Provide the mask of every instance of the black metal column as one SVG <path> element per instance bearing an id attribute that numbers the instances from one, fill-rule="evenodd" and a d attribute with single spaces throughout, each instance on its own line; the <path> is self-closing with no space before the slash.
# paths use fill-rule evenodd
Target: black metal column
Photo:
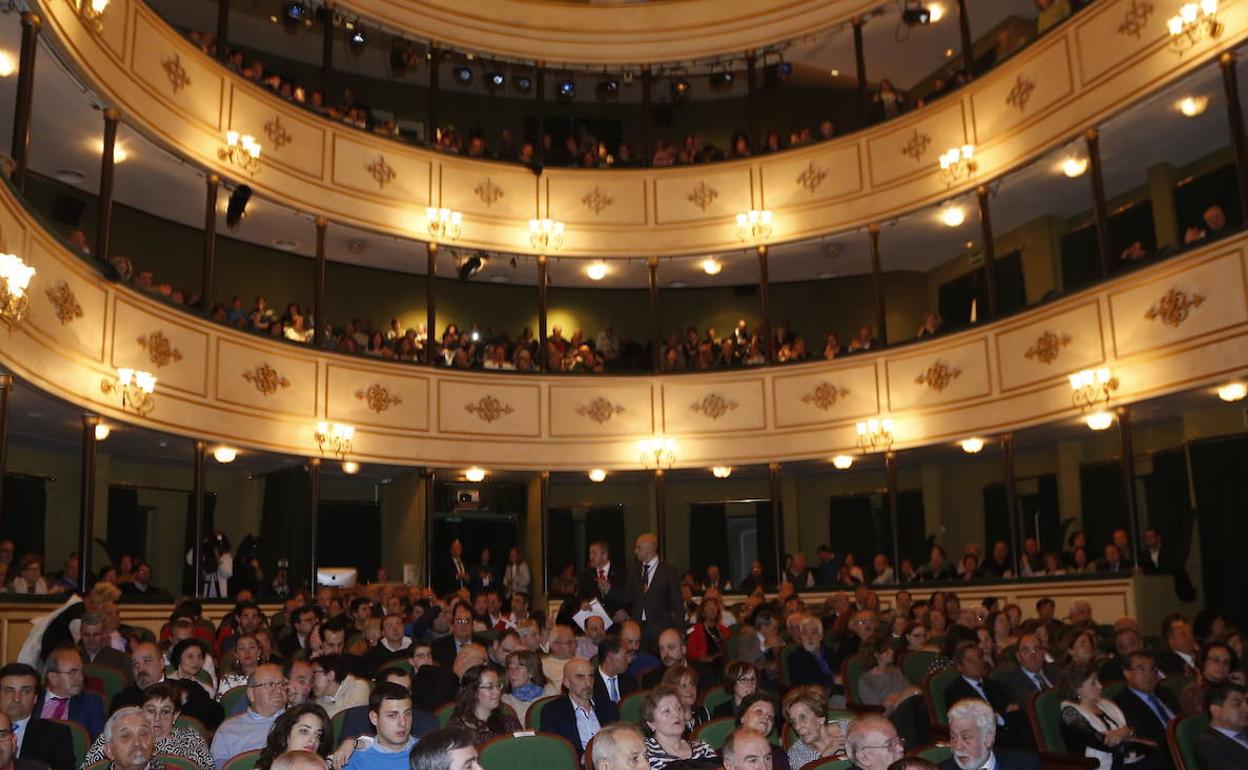
<path id="1" fill-rule="evenodd" d="M 1227 100 L 1227 111 L 1239 193 L 1242 220 L 1248 223 L 1248 150 L 1245 146 L 1244 124 L 1242 108 L 1239 92 L 1236 64 L 1237 58 L 1235 52 L 1226 52 L 1221 55 L 1219 60 L 1222 70 L 1224 87 Z"/>
<path id="2" fill-rule="evenodd" d="M 215 43 L 215 56 L 223 62 L 228 60 L 229 50 L 228 40 L 230 0 L 218 0 L 217 29 Z"/>
<path id="3" fill-rule="evenodd" d="M 768 363 L 775 363 L 775 339 L 772 329 L 769 292 L 768 247 L 764 245 L 758 245 L 757 250 L 759 266 L 760 330 L 764 338 L 765 350 Z"/>
<path id="4" fill-rule="evenodd" d="M 13 386 L 13 379 L 11 375 L 5 374 L 0 374 L 0 522 L 3 522 L 3 483 L 7 469 L 7 442 L 9 401 Z"/>
<path id="5" fill-rule="evenodd" d="M 995 259 L 995 251 L 989 198 L 990 190 L 987 185 L 980 185 L 977 189 L 977 194 L 979 206 L 986 282 L 987 286 L 987 315 L 986 320 L 993 320 L 998 317 L 999 309 L 998 286 Z"/>
<path id="6" fill-rule="evenodd" d="M 888 344 L 885 291 L 880 250 L 880 225 L 871 223 L 868 228 L 871 244 L 873 281 L 875 294 L 877 338 L 881 346 Z"/>
<path id="7" fill-rule="evenodd" d="M 1112 258 L 1108 226 L 1108 210 L 1105 197 L 1102 162 L 1099 150 L 1099 131 L 1093 128 L 1086 131 L 1085 136 L 1089 161 L 1090 178 L 1098 247 L 1098 263 L 1101 279 L 1108 275 Z"/>
<path id="8" fill-rule="evenodd" d="M 546 348 L 547 343 L 548 299 L 548 257 L 540 254 L 537 259 L 538 271 L 538 293 L 539 359 L 538 368 L 543 371 L 547 371 L 548 359 Z"/>
<path id="9" fill-rule="evenodd" d="M 324 346 L 327 322 L 326 311 L 326 234 L 328 223 L 328 218 L 322 216 L 315 219 L 316 233 L 316 247 L 314 267 L 314 306 L 313 310 L 314 322 L 313 344 L 317 349 Z"/>
<path id="10" fill-rule="evenodd" d="M 770 463 L 769 468 L 769 485 L 770 507 L 773 523 L 774 555 L 776 560 L 777 578 L 776 584 L 778 588 L 784 581 L 785 531 L 784 527 L 781 476 L 781 463 Z"/>
<path id="11" fill-rule="evenodd" d="M 13 180 L 20 193 L 24 193 L 29 156 L 29 143 L 33 98 L 35 65 L 36 59 L 38 36 L 42 23 L 41 16 L 29 11 L 24 11 L 21 15 L 22 32 L 19 69 L 15 107 L 11 154 L 15 164 Z"/>
<path id="12" fill-rule="evenodd" d="M 1019 560 L 1019 540 L 1018 523 L 1019 513 L 1017 503 L 1017 490 L 1014 449 L 1015 445 L 1013 432 L 1007 432 L 1000 436 L 1003 465 L 1003 481 L 1008 521 L 1009 542 L 1011 562 L 1015 577 L 1021 576 Z"/>
<path id="13" fill-rule="evenodd" d="M 665 473 L 662 468 L 654 470 L 655 492 L 656 534 L 659 554 L 667 555 L 664 549 L 666 539 L 665 535 L 666 527 Z"/>
<path id="14" fill-rule="evenodd" d="M 204 471 L 206 444 L 202 441 L 194 441 L 194 470 L 193 474 L 194 514 L 194 533 L 192 551 L 192 572 L 194 581 L 194 596 L 203 597 L 204 593 L 202 546 L 205 538 L 204 525 Z"/>
<path id="15" fill-rule="evenodd" d="M 863 29 L 866 19 L 861 17 L 852 21 L 853 40 L 857 73 L 857 87 L 859 128 L 867 125 L 869 111 L 867 85 L 867 77 L 863 36 Z"/>
<path id="16" fill-rule="evenodd" d="M 431 366 L 436 365 L 436 347 L 440 339 L 436 331 L 437 326 L 436 305 L 436 265 L 439 246 L 436 242 L 430 241 L 427 245 L 427 273 L 426 277 L 427 329 L 427 336 L 424 354 L 425 362 Z"/>
<path id="17" fill-rule="evenodd" d="M 901 561 L 900 550 L 900 519 L 899 515 L 897 453 L 889 449 L 885 454 L 887 495 L 892 541 L 893 566 L 896 575 L 900 576 Z"/>
<path id="18" fill-rule="evenodd" d="M 110 237 L 113 201 L 115 166 L 115 147 L 119 118 L 119 114 L 116 109 L 108 108 L 104 110 L 104 127 L 99 194 L 98 198 L 99 206 L 95 258 L 100 263 L 107 264 L 109 259 Z"/>
<path id="19" fill-rule="evenodd" d="M 317 575 L 320 486 L 321 458 L 309 458 L 308 465 L 310 481 L 309 506 L 309 520 L 308 524 L 309 538 L 309 589 L 315 592 L 317 584 Z"/>
<path id="20" fill-rule="evenodd" d="M 79 587 L 85 591 L 91 583 L 92 571 L 92 556 L 94 545 L 95 480 L 96 472 L 96 439 L 95 430 L 101 421 L 97 415 L 85 414 L 82 418 L 82 428 L 79 533 Z"/>
<path id="21" fill-rule="evenodd" d="M 1116 408 L 1119 426 L 1120 448 L 1120 465 L 1124 497 L 1127 506 L 1128 520 L 1131 541 L 1130 546 L 1133 552 L 1120 554 L 1123 560 L 1129 560 L 1135 564 L 1135 569 L 1141 569 L 1137 559 L 1140 540 L 1137 499 L 1135 483 L 1135 467 L 1131 429 L 1131 409 L 1129 404 Z"/>
<path id="22" fill-rule="evenodd" d="M 650 318 L 651 332 L 651 360 L 653 371 L 658 372 L 662 367 L 662 341 L 661 312 L 658 287 L 658 273 L 659 259 L 653 256 L 648 258 Z"/>
<path id="23" fill-rule="evenodd" d="M 204 239 L 201 267 L 200 310 L 211 311 L 214 291 L 215 275 L 215 254 L 218 192 L 221 178 L 215 174 L 208 174 L 205 179 L 206 189 Z M 229 0 L 222 0 L 223 4 Z"/>

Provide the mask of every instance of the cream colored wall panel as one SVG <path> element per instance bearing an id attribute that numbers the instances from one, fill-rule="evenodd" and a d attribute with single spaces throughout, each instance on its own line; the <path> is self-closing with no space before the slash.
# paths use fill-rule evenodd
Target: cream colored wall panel
<path id="1" fill-rule="evenodd" d="M 97 35 L 111 54 L 118 59 L 123 58 L 126 49 L 128 26 L 127 21 L 130 17 L 132 9 L 131 0 L 114 0 L 108 4 L 101 16 Z M 81 0 L 63 0 L 73 5 Z"/>
<path id="2" fill-rule="evenodd" d="M 854 420 L 879 412 L 879 385 L 876 365 L 873 363 L 798 374 L 777 374 L 771 377 L 775 423 L 778 428 L 816 425 Z"/>
<path id="3" fill-rule="evenodd" d="M 1171 272 L 1129 289 L 1110 293 L 1109 297 L 1115 356 L 1123 357 L 1153 350 L 1248 321 L 1248 307 L 1243 259 L 1239 250 L 1229 251 L 1229 246 L 1217 245 L 1221 254 L 1178 273 Z"/>
<path id="4" fill-rule="evenodd" d="M 1021 326 L 994 334 L 997 356 L 997 367 L 1001 390 L 1005 392 L 1083 369 L 1097 367 L 1105 362 L 1107 327 L 1102 323 L 1099 302 L 1092 298 L 1078 305 Z"/>
<path id="5" fill-rule="evenodd" d="M 752 196 L 753 187 L 750 164 L 746 162 L 680 167 L 682 171 L 668 171 L 655 177 L 655 221 L 659 226 L 719 219 L 735 220 L 736 214 L 755 208 Z"/>
<path id="6" fill-rule="evenodd" d="M 917 116 L 897 121 L 888 131 L 868 139 L 868 179 L 871 186 L 880 186 L 918 175 L 930 173 L 937 168 L 939 156 L 950 148 L 959 147 L 972 141 L 970 135 L 962 101 L 962 91 L 929 109 L 921 111 Z"/>
<path id="7" fill-rule="evenodd" d="M 862 190 L 865 183 L 858 143 L 847 145 L 825 145 L 802 154 L 798 157 L 779 159 L 759 167 L 762 189 L 762 208 L 799 207 L 803 205 L 841 197 Z"/>
<path id="8" fill-rule="evenodd" d="M 1071 94 L 1073 87 L 1072 63 L 1065 37 L 1045 42 L 1043 51 L 1039 54 L 1006 66 L 1000 76 L 971 95 L 977 137 L 999 140 L 1009 131 L 1020 124 L 1031 120 Z"/>
<path id="9" fill-rule="evenodd" d="M 619 225 L 647 225 L 647 175 L 642 172 L 604 171 L 600 172 L 553 170 L 542 175 L 546 185 L 546 198 L 550 217 L 572 226 Z"/>
<path id="10" fill-rule="evenodd" d="M 216 394 L 217 399 L 228 404 L 260 410 L 264 412 L 306 419 L 309 433 L 313 428 L 317 410 L 319 387 L 317 362 L 313 359 L 283 354 L 273 349 L 274 345 L 244 343 L 218 337 L 216 355 L 217 359 Z"/>
<path id="11" fill-rule="evenodd" d="M 1111 2 L 1103 2 L 1099 13 L 1081 15 L 1074 23 L 1074 36 L 1082 83 L 1086 85 L 1126 62 L 1168 35 L 1166 24 L 1167 19 L 1178 11 L 1179 2 L 1172 5 L 1159 4 L 1157 0 L 1115 0 Z"/>
<path id="12" fill-rule="evenodd" d="M 327 130 L 290 109 L 274 109 L 271 100 L 261 99 L 259 89 L 249 84 L 236 84 L 230 90 L 230 108 L 228 116 L 228 127 L 244 135 L 253 135 L 261 145 L 261 161 L 264 165 L 275 164 L 288 170 L 307 175 L 319 180 L 323 177 Z"/>
<path id="13" fill-rule="evenodd" d="M 766 423 L 765 381 L 760 377 L 756 379 L 713 381 L 670 381 L 662 384 L 663 431 L 672 434 L 704 434 L 765 429 Z"/>
<path id="14" fill-rule="evenodd" d="M 363 143 L 340 132 L 333 134 L 333 182 L 375 198 L 409 205 L 423 220 L 424 210 L 430 201 L 431 158 L 419 156 L 400 144 L 381 140 Z"/>
<path id="15" fill-rule="evenodd" d="M 171 388 L 202 397 L 208 395 L 209 357 L 209 336 L 202 329 L 203 323 L 195 325 L 189 316 L 178 317 L 151 312 L 134 304 L 124 295 L 119 295 L 114 303 L 115 317 L 110 359 L 112 367 L 126 367 L 155 374 L 158 379 L 158 388 Z"/>
<path id="16" fill-rule="evenodd" d="M 590 385 L 549 385 L 548 392 L 549 436 L 554 437 L 593 437 L 651 435 L 657 423 L 654 386 L 644 382 L 623 382 L 612 380 Z"/>
<path id="17" fill-rule="evenodd" d="M 43 233 L 32 233 L 28 241 L 27 252 L 19 255 L 37 271 L 28 288 L 31 308 L 27 322 L 58 346 L 64 346 L 98 364 L 104 363 L 108 314 L 108 294 L 89 271 L 78 265 L 66 264 L 56 257 L 50 240 Z"/>
<path id="18" fill-rule="evenodd" d="M 194 54 L 183 49 L 183 41 L 166 27 L 154 24 L 145 13 L 138 13 L 136 17 L 136 39 L 142 43 L 133 47 L 131 69 L 150 95 L 154 96 L 211 131 L 221 131 L 224 144 L 224 132 L 222 115 L 224 92 L 224 70 Z"/>
<path id="19" fill-rule="evenodd" d="M 931 349 L 919 354 L 887 360 L 885 367 L 888 391 L 886 402 L 890 410 L 895 411 L 946 405 L 989 395 L 991 388 L 986 337 L 980 336 L 966 341 L 945 346 L 932 345 Z"/>
<path id="20" fill-rule="evenodd" d="M 511 384 L 441 378 L 437 383 L 438 432 L 450 436 L 540 437 L 541 433 L 541 390 L 538 384 Z"/>
<path id="21" fill-rule="evenodd" d="M 332 363 L 327 366 L 327 419 L 346 423 L 358 427 L 362 426 L 397 431 L 429 431 L 430 386 L 428 377 L 413 376 L 402 367 L 387 368 L 381 371 L 347 366 Z"/>
<path id="22" fill-rule="evenodd" d="M 538 216 L 538 193 L 540 178 L 525 167 L 507 164 L 476 162 L 460 162 L 450 165 L 438 161 L 440 185 L 440 206 L 463 212 L 467 219 L 478 218 L 492 221 L 507 220 L 526 221 Z"/>

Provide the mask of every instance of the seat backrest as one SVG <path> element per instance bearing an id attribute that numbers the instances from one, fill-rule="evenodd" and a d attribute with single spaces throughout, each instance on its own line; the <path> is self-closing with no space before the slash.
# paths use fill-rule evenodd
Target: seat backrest
<path id="1" fill-rule="evenodd" d="M 482 746 L 479 759 L 482 766 L 495 770 L 576 770 L 578 765 L 575 748 L 569 741 L 561 736 L 548 733 L 526 733 L 495 737 Z"/>
<path id="2" fill-rule="evenodd" d="M 547 704 L 563 696 L 559 694 L 554 695 L 544 696 L 533 701 L 530 705 L 526 715 L 525 726 L 531 730 L 539 730 L 541 723 L 541 715 L 542 711 Z"/>
<path id="3" fill-rule="evenodd" d="M 1102 696 L 1104 699 L 1113 700 L 1126 686 L 1125 681 L 1121 680 L 1115 680 L 1110 682 L 1104 683 L 1103 687 Z"/>
<path id="4" fill-rule="evenodd" d="M 946 745 L 934 745 L 919 750 L 916 755 L 931 762 L 938 764 L 952 757 L 952 751 L 950 747 Z"/>
<path id="5" fill-rule="evenodd" d="M 1158 689 L 1167 691 L 1173 698 L 1176 703 L 1181 701 L 1181 694 L 1184 687 L 1193 680 L 1180 676 L 1173 677 L 1167 677 L 1157 684 Z"/>
<path id="6" fill-rule="evenodd" d="M 735 729 L 735 717 L 723 717 L 709 721 L 695 729 L 691 738 L 704 741 L 716 749 L 720 749 L 728 736 Z"/>
<path id="7" fill-rule="evenodd" d="M 786 689 L 792 686 L 789 668 L 789 661 L 792 655 L 799 647 L 799 645 L 793 644 L 787 644 L 781 648 L 779 655 L 780 663 L 779 670 L 781 686 Z"/>
<path id="8" fill-rule="evenodd" d="M 847 759 L 839 759 L 835 757 L 824 757 L 805 764 L 801 770 L 846 770 L 851 767 L 853 767 L 853 763 Z"/>
<path id="9" fill-rule="evenodd" d="M 936 656 L 934 652 L 922 650 L 905 652 L 901 662 L 903 673 L 908 681 L 916 687 L 923 687 L 929 668 Z"/>
<path id="10" fill-rule="evenodd" d="M 855 703 L 861 702 L 858 691 L 858 682 L 863 673 L 867 670 L 867 660 L 859 654 L 846 659 L 842 664 L 841 674 L 846 696 L 848 702 Z"/>
<path id="11" fill-rule="evenodd" d="M 440 727 L 446 727 L 455 708 L 456 704 L 453 700 L 436 708 L 434 712 L 435 717 L 438 719 Z"/>
<path id="12" fill-rule="evenodd" d="M 263 749 L 256 749 L 236 756 L 227 762 L 224 766 L 224 770 L 253 770 Z"/>
<path id="13" fill-rule="evenodd" d="M 185 714 L 181 714 L 176 722 L 176 725 L 188 729 L 195 731 L 206 743 L 210 742 L 211 736 L 205 725 L 198 719 L 192 716 Z"/>
<path id="14" fill-rule="evenodd" d="M 341 741 L 342 734 L 346 716 L 348 710 L 344 709 L 337 712 L 331 719 L 333 745 L 338 746 Z"/>
<path id="15" fill-rule="evenodd" d="M 241 713 L 242 709 L 238 709 L 241 701 L 245 701 L 247 696 L 247 689 L 246 685 L 239 685 L 228 690 L 222 695 L 221 702 L 223 710 L 226 715 L 230 715 L 236 713 Z"/>
<path id="16" fill-rule="evenodd" d="M 1167 727 L 1167 741 L 1169 750 L 1174 761 L 1176 770 L 1206 770 L 1199 765 L 1196 754 L 1196 745 L 1199 735 L 1208 727 L 1209 719 L 1206 714 L 1195 714 L 1172 720 Z"/>
<path id="17" fill-rule="evenodd" d="M 931 720 L 935 724 L 948 725 L 948 706 L 945 695 L 945 689 L 961 674 L 955 669 L 947 669 L 927 676 L 923 688 Z"/>
<path id="18" fill-rule="evenodd" d="M 650 690 L 639 690 L 622 697 L 619 703 L 620 719 L 623 722 L 636 725 L 640 725 L 640 710 L 642 701 L 645 696 L 649 694 Z"/>
<path id="19" fill-rule="evenodd" d="M 168 754 L 157 754 L 156 759 L 168 768 L 177 768 L 177 770 L 212 770 L 212 768 L 202 768 L 193 761 L 185 757 Z"/>
<path id="20" fill-rule="evenodd" d="M 52 719 L 48 721 L 64 725 L 71 733 L 72 746 L 76 759 L 76 766 L 81 767 L 84 763 L 86 754 L 91 743 L 91 738 L 84 726 L 74 721 L 63 719 Z"/>
<path id="21" fill-rule="evenodd" d="M 125 673 L 113 667 L 101 664 L 85 664 L 84 669 L 84 677 L 97 679 L 103 684 L 105 703 L 105 709 L 109 708 L 113 697 L 128 685 Z"/>
<path id="22" fill-rule="evenodd" d="M 717 685 L 703 691 L 701 699 L 701 703 L 711 714 L 722 704 L 732 699 L 732 695 L 725 691 L 722 686 Z"/>
<path id="23" fill-rule="evenodd" d="M 1027 705 L 1029 719 L 1040 750 L 1057 753 L 1066 753 L 1066 746 L 1061 731 L 1061 693 L 1056 689 L 1050 689 L 1043 692 L 1033 693 Z"/>
<path id="24" fill-rule="evenodd" d="M 1007 663 L 998 666 L 991 671 L 989 678 L 998 682 L 1004 685 L 1007 684 L 1010 675 L 1020 668 L 1015 663 Z"/>
<path id="25" fill-rule="evenodd" d="M 390 669 L 398 669 L 404 671 L 410 676 L 414 676 L 413 668 L 407 660 L 392 660 L 379 667 L 378 671 L 379 673 Z"/>

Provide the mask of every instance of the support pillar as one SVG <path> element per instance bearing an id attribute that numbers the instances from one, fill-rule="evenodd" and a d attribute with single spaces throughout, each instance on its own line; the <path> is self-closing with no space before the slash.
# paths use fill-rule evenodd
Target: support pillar
<path id="1" fill-rule="evenodd" d="M 872 266 L 876 308 L 875 317 L 877 338 L 881 346 L 888 345 L 888 339 L 886 317 L 886 308 L 880 249 L 880 226 L 874 223 L 869 225 L 868 230 L 871 242 Z"/>
<path id="2" fill-rule="evenodd" d="M 781 475 L 781 463 L 770 463 L 769 468 L 769 485 L 770 507 L 773 524 L 774 554 L 776 561 L 777 578 L 776 583 L 778 588 L 784 581 L 785 530 L 784 526 Z"/>
<path id="3" fill-rule="evenodd" d="M 975 74 L 974 69 L 974 57 L 973 44 L 966 0 L 958 0 L 959 20 L 963 64 L 963 68 L 968 78 L 973 78 Z"/>
<path id="4" fill-rule="evenodd" d="M 866 22 L 865 17 L 860 17 L 853 20 L 852 24 L 853 38 L 857 75 L 857 86 L 859 127 L 864 127 L 868 124 L 869 104 L 866 65 L 863 37 L 863 27 Z"/>
<path id="5" fill-rule="evenodd" d="M 650 256 L 647 261 L 649 276 L 649 289 L 651 340 L 651 360 L 653 371 L 658 372 L 662 369 L 662 339 L 661 316 L 658 288 L 658 271 L 659 261 L 658 257 Z"/>
<path id="6" fill-rule="evenodd" d="M 1108 211 L 1105 197 L 1102 162 L 1099 150 L 1099 131 L 1091 127 L 1085 134 L 1089 163 L 1090 178 L 1097 237 L 1100 277 L 1104 278 L 1108 275 L 1112 259 L 1108 227 Z"/>
<path id="7" fill-rule="evenodd" d="M 990 190 L 987 185 L 980 185 L 977 189 L 981 226 L 981 233 L 987 289 L 987 316 L 985 320 L 991 321 L 999 317 L 999 311 L 998 284 L 995 261 L 995 248 L 991 218 L 989 196 Z"/>
<path id="8" fill-rule="evenodd" d="M 535 154 L 538 169 L 544 168 L 546 162 L 545 131 L 545 98 L 546 90 L 545 86 L 546 76 L 545 64 L 539 61 L 536 74 L 535 102 L 536 110 L 536 135 Z M 646 84 L 643 79 L 643 89 Z"/>
<path id="9" fill-rule="evenodd" d="M 543 587 L 550 585 L 549 562 L 547 556 L 549 552 L 549 531 L 548 527 L 550 502 L 550 471 L 544 471 L 539 474 L 539 482 L 541 546 L 541 571 Z"/>
<path id="10" fill-rule="evenodd" d="M 427 308 L 427 334 L 424 352 L 424 362 L 431 366 L 435 366 L 437 361 L 437 353 L 436 348 L 440 339 L 437 333 L 436 300 L 436 265 L 439 246 L 436 242 L 430 241 L 427 245 L 426 300 Z"/>
<path id="11" fill-rule="evenodd" d="M 115 162 L 114 154 L 119 118 L 119 111 L 108 107 L 104 112 L 104 126 L 99 195 L 98 194 L 99 207 L 95 257 L 100 264 L 107 264 L 109 259 L 109 249 L 114 186 Z"/>
<path id="12" fill-rule="evenodd" d="M 755 50 L 746 51 L 747 116 L 750 140 L 753 152 L 761 152 L 764 146 L 759 136 L 756 82 L 757 59 Z"/>
<path id="13" fill-rule="evenodd" d="M 318 349 L 324 347 L 326 323 L 326 303 L 325 299 L 326 287 L 326 234 L 328 223 L 328 218 L 322 216 L 315 219 L 316 233 L 316 251 L 314 267 L 314 306 L 313 310 L 314 324 L 313 345 Z"/>
<path id="14" fill-rule="evenodd" d="M 1015 441 L 1013 432 L 1008 432 L 1001 435 L 1000 439 L 1002 452 L 1003 470 L 1003 482 L 1008 519 L 1009 545 L 1012 568 L 1016 577 L 1021 576 L 1019 560 L 1019 539 L 1018 524 L 1019 514 L 1017 502 L 1017 489 L 1014 452 Z M 991 548 L 991 544 L 986 544 L 986 548 Z"/>
<path id="15" fill-rule="evenodd" d="M 548 357 L 546 352 L 548 309 L 547 301 L 548 279 L 548 257 L 544 255 L 538 255 L 538 297 L 539 355 L 538 368 L 542 371 L 547 371 L 548 363 Z"/>
<path id="16" fill-rule="evenodd" d="M 228 61 L 229 49 L 228 37 L 229 27 L 230 0 L 218 0 L 217 25 L 215 44 L 215 55 L 222 62 Z"/>
<path id="17" fill-rule="evenodd" d="M 15 164 L 13 180 L 20 193 L 25 193 L 26 174 L 28 168 L 30 128 L 33 101 L 34 77 L 38 37 L 42 22 L 41 16 L 29 11 L 24 11 L 21 15 L 22 30 L 19 69 L 14 117 L 11 155 Z"/>
<path id="18" fill-rule="evenodd" d="M 79 586 L 84 590 L 91 585 L 94 538 L 96 442 L 95 430 L 101 419 L 95 414 L 84 414 L 82 418 L 82 429 L 80 494 L 79 537 Z"/>
<path id="19" fill-rule="evenodd" d="M 201 268 L 200 309 L 206 312 L 211 310 L 214 291 L 215 275 L 215 255 L 218 191 L 220 183 L 220 176 L 210 173 L 205 177 L 206 185 L 204 240 Z M 222 0 L 223 4 L 229 0 Z"/>
<path id="20" fill-rule="evenodd" d="M 653 114 L 652 95 L 653 77 L 650 66 L 647 64 L 642 66 L 641 74 L 642 96 L 642 135 L 641 162 L 643 166 L 651 165 L 654 150 L 652 137 L 653 129 Z"/>
<path id="21" fill-rule="evenodd" d="M 1135 467 L 1131 429 L 1131 409 L 1129 405 L 1123 405 L 1116 409 L 1118 420 L 1120 443 L 1120 462 L 1124 499 L 1126 503 L 1132 553 L 1120 554 L 1123 560 L 1130 560 L 1138 571 L 1141 567 L 1137 562 L 1140 539 L 1137 499 L 1135 483 Z"/>
<path id="22" fill-rule="evenodd" d="M 664 548 L 666 540 L 665 534 L 666 526 L 665 472 L 661 467 L 654 470 L 655 492 L 656 536 L 658 543 L 658 553 L 666 555 Z"/>
<path id="23" fill-rule="evenodd" d="M 204 594 L 202 547 L 205 538 L 204 523 L 204 469 L 206 446 L 204 441 L 194 441 L 193 495 L 194 515 L 194 533 L 192 541 L 192 571 L 194 583 L 193 588 L 195 598 L 202 598 Z"/>
<path id="24" fill-rule="evenodd" d="M 432 468 L 427 468 L 420 474 L 424 485 L 425 505 L 425 530 L 424 534 L 425 572 L 425 588 L 433 588 L 434 565 L 433 540 L 435 526 L 436 486 L 436 470 Z"/>
<path id="25" fill-rule="evenodd" d="M 1242 221 L 1248 222 L 1248 150 L 1245 145 L 1243 113 L 1239 91 L 1236 64 L 1237 58 L 1235 52 L 1229 51 L 1222 54 L 1219 59 L 1227 101 L 1227 110 L 1231 143 L 1234 158 Z"/>
<path id="26" fill-rule="evenodd" d="M 885 454 L 885 459 L 887 498 L 892 541 L 892 555 L 895 574 L 899 575 L 901 562 L 900 549 L 900 523 L 898 497 L 898 482 L 897 453 L 889 449 Z"/>
<path id="27" fill-rule="evenodd" d="M 319 510 L 320 492 L 321 458 L 309 458 L 308 465 L 310 481 L 309 504 L 309 590 L 314 592 L 317 587 Z"/>
<path id="28" fill-rule="evenodd" d="M 768 363 L 775 363 L 775 339 L 772 329 L 769 295 L 768 248 L 765 244 L 757 247 L 759 265 L 760 330 L 764 338 L 765 348 Z"/>
<path id="29" fill-rule="evenodd" d="M 440 51 L 436 46 L 431 44 L 429 51 L 430 55 L 429 66 L 430 77 L 427 102 L 427 127 L 426 138 L 429 146 L 437 146 L 439 137 L 437 123 L 437 98 L 440 86 L 439 79 Z M 540 111 L 539 113 L 539 129 L 540 125 Z M 539 71 L 539 85 L 540 83 L 540 69 Z"/>
<path id="30" fill-rule="evenodd" d="M 13 379 L 11 375 L 5 374 L 0 374 L 0 522 L 3 522 L 3 483 L 7 469 L 7 441 L 9 401 L 13 386 Z"/>
<path id="31" fill-rule="evenodd" d="M 333 4 L 326 2 L 322 8 L 322 53 L 320 79 L 321 92 L 325 105 L 333 102 L 330 93 L 332 83 L 333 61 L 333 54 L 335 30 L 333 22 Z"/>

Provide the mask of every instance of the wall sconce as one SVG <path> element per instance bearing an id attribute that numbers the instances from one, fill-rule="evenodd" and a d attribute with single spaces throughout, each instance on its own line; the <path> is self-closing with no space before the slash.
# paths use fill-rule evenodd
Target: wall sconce
<path id="1" fill-rule="evenodd" d="M 725 479 L 731 476 L 733 468 L 729 466 L 712 466 L 711 471 L 713 476 L 718 479 Z"/>
<path id="2" fill-rule="evenodd" d="M 426 214 L 429 234 L 436 240 L 445 241 L 454 241 L 460 236 L 462 229 L 462 213 L 448 208 L 438 208 L 430 207 L 426 209 Z"/>
<path id="3" fill-rule="evenodd" d="M 343 459 L 351 452 L 354 428 L 348 425 L 336 423 L 331 424 L 323 421 L 317 423 L 314 436 L 321 454 L 325 454 L 328 448 L 329 453 Z"/>
<path id="4" fill-rule="evenodd" d="M 602 483 L 607 477 L 607 472 L 603 469 L 598 468 L 588 471 L 588 478 L 595 483 Z"/>
<path id="5" fill-rule="evenodd" d="M 675 443 L 673 439 L 655 436 L 648 439 L 643 439 L 640 443 L 640 461 L 643 468 L 661 470 L 670 469 L 675 463 Z"/>
<path id="6" fill-rule="evenodd" d="M 863 422 L 858 422 L 856 426 L 858 447 L 865 453 L 890 449 L 894 441 L 893 432 L 893 421 L 887 418 L 882 420 L 873 418 Z"/>
<path id="7" fill-rule="evenodd" d="M 78 0 L 78 10 L 81 19 L 95 31 L 98 32 L 102 30 L 102 17 L 111 0 Z"/>
<path id="8" fill-rule="evenodd" d="M 832 463 L 835 468 L 839 470 L 847 470 L 851 468 L 853 464 L 853 457 L 849 455 L 837 455 L 832 458 Z"/>
<path id="9" fill-rule="evenodd" d="M 121 393 L 122 410 L 131 409 L 139 416 L 144 417 L 155 408 L 153 394 L 157 381 L 156 376 L 150 373 L 120 366 L 117 370 L 118 376 L 114 379 L 106 378 L 101 381 L 101 391 L 106 394 Z"/>
<path id="10" fill-rule="evenodd" d="M 949 149 L 939 157 L 940 173 L 940 179 L 949 186 L 968 178 L 976 172 L 978 168 L 977 162 L 974 158 L 975 146 L 967 144 L 962 146 Z"/>
<path id="11" fill-rule="evenodd" d="M 1108 368 L 1103 368 L 1084 370 L 1069 375 L 1069 381 L 1073 391 L 1072 398 L 1074 405 L 1082 411 L 1108 405 L 1112 392 L 1118 389 L 1119 385 L 1118 378 L 1114 377 Z"/>
<path id="12" fill-rule="evenodd" d="M 545 219 L 533 219 L 529 220 L 530 242 L 533 247 L 543 252 L 560 249 L 564 241 L 564 223 L 547 218 Z"/>
<path id="13" fill-rule="evenodd" d="M 21 258 L 11 254 L 0 253 L 0 319 L 8 328 L 24 320 L 29 311 L 29 299 L 27 291 L 30 281 L 36 273 L 35 268 L 26 264 Z"/>
<path id="14" fill-rule="evenodd" d="M 745 242 L 756 241 L 764 241 L 771 237 L 773 230 L 773 213 L 769 210 L 750 210 L 736 215 L 737 235 L 740 240 Z"/>
<path id="15" fill-rule="evenodd" d="M 253 176 L 260 170 L 260 161 L 261 147 L 252 135 L 241 135 L 236 131 L 231 130 L 226 133 L 226 145 L 218 150 L 218 156 L 220 160 L 232 163 Z"/>
<path id="16" fill-rule="evenodd" d="M 479 467 L 474 466 L 466 470 L 464 475 L 466 480 L 473 483 L 479 483 L 483 481 L 486 476 L 486 471 Z"/>
<path id="17" fill-rule="evenodd" d="M 965 453 L 972 454 L 980 453 L 985 445 L 984 439 L 977 437 L 971 437 L 958 442 Z"/>
<path id="18" fill-rule="evenodd" d="M 1180 55 L 1206 39 L 1218 39 L 1223 31 L 1224 25 L 1217 20 L 1218 0 L 1200 0 L 1199 3 L 1187 3 L 1180 7 L 1178 14 L 1168 19 L 1167 24 L 1170 37 L 1170 48 Z"/>

